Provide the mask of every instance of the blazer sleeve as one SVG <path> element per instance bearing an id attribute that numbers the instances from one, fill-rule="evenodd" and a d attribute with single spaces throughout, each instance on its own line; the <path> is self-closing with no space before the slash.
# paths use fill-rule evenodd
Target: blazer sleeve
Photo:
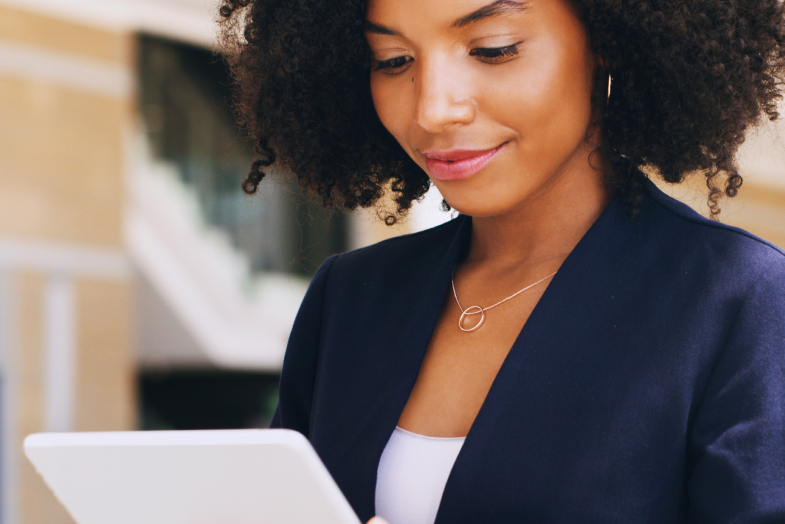
<path id="1" fill-rule="evenodd" d="M 309 424 L 316 372 L 318 350 L 320 339 L 325 288 L 330 269 L 334 261 L 340 255 L 333 255 L 324 261 L 312 279 L 295 319 L 288 341 L 281 374 L 278 404 L 272 419 L 271 428 L 283 428 L 295 430 L 309 437 Z"/>
<path id="2" fill-rule="evenodd" d="M 785 257 L 778 256 L 747 293 L 731 329 L 726 344 L 715 363 L 704 395 L 695 417 L 689 442 L 691 459 L 688 483 L 688 498 L 689 524 L 712 523 L 757 524 L 785 522 Z"/>

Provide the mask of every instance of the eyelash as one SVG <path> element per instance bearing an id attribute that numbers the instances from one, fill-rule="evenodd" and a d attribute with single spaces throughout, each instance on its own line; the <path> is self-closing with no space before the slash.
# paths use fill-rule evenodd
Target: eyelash
<path id="1" fill-rule="evenodd" d="M 377 61 L 373 67 L 373 71 L 382 71 L 388 74 L 394 74 L 403 70 L 413 59 L 408 56 L 399 56 L 394 58 L 382 61 Z"/>
<path id="2" fill-rule="evenodd" d="M 507 46 L 495 48 L 477 48 L 473 49 L 469 52 L 470 56 L 476 57 L 481 61 L 486 63 L 495 64 L 503 63 L 512 57 L 518 55 L 518 47 L 521 42 Z M 376 62 L 373 67 L 373 71 L 381 71 L 387 74 L 396 74 L 403 71 L 413 59 L 408 56 L 401 56 L 390 59 Z"/>
<path id="3" fill-rule="evenodd" d="M 501 63 L 518 54 L 518 45 L 522 42 L 518 42 L 509 46 L 494 48 L 476 48 L 471 50 L 469 54 L 472 56 L 480 58 L 482 62 L 493 63 Z"/>

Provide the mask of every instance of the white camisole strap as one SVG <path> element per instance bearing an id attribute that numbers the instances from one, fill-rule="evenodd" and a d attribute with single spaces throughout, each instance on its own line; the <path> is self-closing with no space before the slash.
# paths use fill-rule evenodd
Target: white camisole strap
<path id="1" fill-rule="evenodd" d="M 383 452 L 378 466 L 375 496 L 376 514 L 384 518 L 391 524 L 433 524 L 449 474 L 466 438 L 442 438 L 420 435 L 396 427 L 391 436 Z"/>

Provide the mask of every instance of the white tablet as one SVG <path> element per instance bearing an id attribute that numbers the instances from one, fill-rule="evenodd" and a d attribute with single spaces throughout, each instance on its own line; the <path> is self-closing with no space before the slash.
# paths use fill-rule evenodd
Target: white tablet
<path id="1" fill-rule="evenodd" d="M 359 524 L 359 520 L 310 444 L 301 434 L 288 430 L 218 430 L 214 431 L 174 431 L 36 434 L 25 438 L 25 453 L 45 481 L 78 524 L 314 524 Z"/>

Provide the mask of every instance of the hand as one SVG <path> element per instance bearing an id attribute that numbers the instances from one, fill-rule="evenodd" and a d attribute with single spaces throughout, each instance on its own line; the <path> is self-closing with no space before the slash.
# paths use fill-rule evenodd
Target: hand
<path id="1" fill-rule="evenodd" d="M 380 517 L 376 516 L 369 520 L 367 524 L 388 524 L 387 521 Z"/>

